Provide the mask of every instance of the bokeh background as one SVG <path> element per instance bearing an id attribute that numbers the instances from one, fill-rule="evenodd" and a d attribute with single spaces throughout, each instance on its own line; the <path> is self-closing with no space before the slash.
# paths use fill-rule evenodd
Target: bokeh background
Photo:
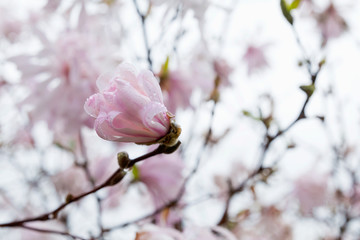
<path id="1" fill-rule="evenodd" d="M 141 69 L 150 69 L 158 78 L 163 91 L 165 104 L 182 129 L 180 149 L 175 154 L 157 156 L 142 163 L 117 186 L 103 190 L 67 207 L 55 220 L 33 223 L 28 226 L 69 232 L 87 239 L 179 239 L 141 236 L 149 228 L 162 229 L 166 227 L 176 229 L 188 239 L 232 239 L 209 231 L 219 225 L 237 239 L 360 239 L 360 233 L 360 138 L 360 69 L 360 2 L 355 0 L 321 0 L 283 1 L 283 12 L 279 0 L 171 0 L 167 1 L 155 0 L 70 0 L 24 1 L 0 1 L 0 224 L 49 212 L 61 204 L 68 193 L 76 195 L 89 190 L 106 179 L 117 167 L 116 152 L 127 151 L 132 158 L 148 152 L 151 148 L 130 143 L 116 143 L 103 140 L 93 131 L 93 119 L 83 111 L 84 100 L 97 91 L 96 80 L 100 74 L 113 70 L 121 62 L 131 62 Z M 67 239 L 63 236 L 31 231 L 21 228 L 0 228 L 0 236 L 4 239 Z M 124 226 L 118 225 L 145 216 L 175 197 L 180 186 L 188 176 L 185 193 L 178 199 L 175 207 L 163 209 L 162 215 Z M 200 228 L 212 235 L 194 235 Z"/>

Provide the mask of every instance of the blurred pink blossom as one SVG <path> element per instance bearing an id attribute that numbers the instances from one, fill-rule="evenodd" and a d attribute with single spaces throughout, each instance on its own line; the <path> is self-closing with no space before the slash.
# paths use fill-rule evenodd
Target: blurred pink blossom
<path id="1" fill-rule="evenodd" d="M 17 145 L 21 145 L 27 147 L 34 147 L 35 145 L 35 141 L 32 135 L 30 126 L 25 126 L 25 127 L 18 129 L 15 135 L 11 141 L 11 144 Z"/>
<path id="2" fill-rule="evenodd" d="M 17 19 L 13 16 L 9 10 L 2 7 L 0 7 L 0 36 L 2 36 L 11 42 L 13 42 L 17 39 L 23 28 L 23 23 L 21 20 Z"/>
<path id="3" fill-rule="evenodd" d="M 90 172 L 94 180 L 96 185 L 100 185 L 107 180 L 118 166 L 116 159 L 115 158 L 116 154 L 115 152 L 106 156 L 98 157 L 92 160 L 89 166 Z M 105 209 L 112 209 L 118 207 L 122 200 L 122 196 L 124 195 L 128 188 L 130 179 L 125 177 L 120 184 L 114 186 L 106 189 L 106 196 L 103 200 L 102 205 Z"/>
<path id="4" fill-rule="evenodd" d="M 317 15 L 316 16 L 318 23 L 319 28 L 320 28 L 323 39 L 323 44 L 326 44 L 329 39 L 338 37 L 347 29 L 347 25 L 344 19 L 339 13 L 333 3 L 331 3 L 323 12 Z"/>
<path id="5" fill-rule="evenodd" d="M 170 111 L 175 113 L 178 108 L 186 108 L 190 106 L 190 99 L 193 89 L 191 81 L 191 77 L 184 71 L 176 70 L 174 71 L 169 71 L 166 77 L 161 78 L 160 85 L 163 92 L 165 104 Z"/>
<path id="6" fill-rule="evenodd" d="M 56 135 L 64 135 L 73 136 L 79 132 L 80 128 L 84 125 L 92 127 L 93 121 L 83 110 L 83 104 L 88 96 L 94 93 L 96 89 L 95 82 L 102 68 L 106 51 L 102 52 L 101 43 L 91 35 L 74 31 L 68 31 L 61 34 L 57 41 L 51 43 L 45 35 L 38 31 L 38 35 L 44 45 L 44 49 L 36 55 L 20 55 L 9 59 L 14 62 L 22 73 L 23 83 L 29 87 L 30 91 L 29 95 L 21 102 L 21 106 L 31 106 L 29 114 L 31 119 L 35 122 L 42 120 L 46 121 L 50 129 L 54 131 Z"/>
<path id="7" fill-rule="evenodd" d="M 2 87 L 7 85 L 8 83 L 4 76 L 1 76 L 0 74 L 0 91 Z"/>
<path id="8" fill-rule="evenodd" d="M 294 187 L 293 194 L 294 198 L 298 200 L 300 205 L 300 209 L 304 215 L 308 215 L 312 214 L 313 209 L 317 207 L 321 206 L 327 203 L 328 199 L 328 183 L 329 177 L 325 174 L 316 174 L 313 172 L 308 172 L 297 179 L 294 183 Z"/>
<path id="9" fill-rule="evenodd" d="M 48 0 L 45 6 L 44 5 L 44 10 L 50 12 L 54 12 L 58 9 L 62 2 L 62 0 Z"/>
<path id="10" fill-rule="evenodd" d="M 243 61 L 247 63 L 247 71 L 248 75 L 251 75 L 256 72 L 265 68 L 269 66 L 265 53 L 265 51 L 268 46 L 268 44 L 257 46 L 250 44 L 247 48 L 245 53 L 243 57 Z"/>
<path id="11" fill-rule="evenodd" d="M 155 222 L 158 226 L 167 227 L 175 227 L 181 224 L 182 218 L 183 217 L 182 210 L 182 203 L 183 202 L 179 201 L 176 207 L 167 208 L 163 210 L 159 214 L 155 216 Z M 161 205 L 159 208 L 162 207 Z"/>
<path id="12" fill-rule="evenodd" d="M 174 200 L 179 192 L 182 186 L 184 178 L 182 173 L 184 168 L 184 164 L 177 152 L 170 155 L 158 155 L 150 159 L 145 160 L 142 164 L 138 166 L 139 174 L 139 181 L 145 184 L 153 199 L 155 207 L 160 207 L 172 200 Z"/>
<path id="13" fill-rule="evenodd" d="M 159 208 L 163 206 L 176 198 L 180 191 L 184 180 L 182 173 L 185 165 L 181 159 L 179 154 L 176 152 L 170 155 L 158 155 L 151 159 L 144 161 L 144 163 L 138 166 L 138 180 L 145 185 L 152 198 L 155 208 Z M 164 226 L 173 226 L 181 221 L 181 211 L 175 208 L 170 208 L 157 215 L 156 220 L 157 224 Z"/>
<path id="14" fill-rule="evenodd" d="M 60 192 L 66 195 L 67 194 L 77 195 L 82 193 L 90 189 L 91 187 L 86 177 L 84 170 L 79 167 L 72 166 L 58 173 L 52 177 L 52 181 L 54 184 L 58 192 Z"/>
<path id="15" fill-rule="evenodd" d="M 221 79 L 224 85 L 230 85 L 229 77 L 233 71 L 233 69 L 224 58 L 218 58 L 214 60 L 213 65 L 215 72 Z"/>
<path id="16" fill-rule="evenodd" d="M 231 85 L 230 84 L 229 78 L 233 70 L 225 59 L 218 57 L 211 57 L 203 46 L 195 51 L 197 51 L 194 57 L 190 61 L 188 66 L 179 68 L 175 70 L 162 69 L 158 75 L 160 79 L 160 85 L 164 95 L 164 101 L 169 110 L 174 113 L 180 108 L 186 108 L 191 106 L 190 100 L 194 89 L 201 89 L 208 96 L 216 87 L 216 91 L 220 87 Z"/>
<path id="17" fill-rule="evenodd" d="M 114 72 L 102 75 L 97 81 L 97 85 L 101 93 L 95 94 L 88 98 L 84 107 L 86 112 L 91 116 L 96 118 L 95 123 L 95 128 L 99 136 L 107 140 L 123 142 L 133 142 L 141 144 L 147 144 L 156 142 L 167 134 L 170 128 L 171 120 L 173 116 L 169 113 L 164 105 L 161 90 L 156 78 L 154 77 L 153 73 L 147 70 L 138 71 L 132 64 L 124 63 L 119 65 Z"/>
<path id="18" fill-rule="evenodd" d="M 194 57 L 191 59 L 189 67 L 189 73 L 192 77 L 193 85 L 194 88 L 199 88 L 206 94 L 211 93 L 217 83 L 217 87 L 229 86 L 230 84 L 229 78 L 231 73 L 232 73 L 232 69 L 226 59 L 219 57 L 214 57 L 210 55 L 205 47 L 199 47 L 194 54 Z M 217 77 L 219 77 L 220 82 L 216 83 L 216 81 Z"/>
<path id="19" fill-rule="evenodd" d="M 90 172 L 96 184 L 100 184 L 104 182 L 113 172 L 118 166 L 115 160 L 116 153 L 112 153 L 111 155 L 105 156 L 99 156 L 94 159 L 91 160 L 89 167 Z"/>
<path id="20" fill-rule="evenodd" d="M 231 166 L 231 168 L 229 172 L 225 174 L 218 174 L 214 175 L 214 179 L 213 179 L 216 186 L 220 190 L 221 194 L 220 196 L 223 198 L 227 199 L 229 194 L 230 187 L 238 186 L 240 184 L 244 181 L 251 172 L 242 162 L 234 162 Z"/>

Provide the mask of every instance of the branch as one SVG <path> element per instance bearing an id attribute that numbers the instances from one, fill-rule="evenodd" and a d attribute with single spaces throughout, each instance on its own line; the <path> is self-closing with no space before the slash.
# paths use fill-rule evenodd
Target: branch
<path id="1" fill-rule="evenodd" d="M 146 27 L 146 19 L 147 15 L 141 13 L 138 5 L 137 0 L 133 0 L 137 13 L 141 20 L 142 30 L 144 41 L 145 47 L 146 49 L 147 59 L 149 66 L 150 70 L 153 71 L 153 67 L 151 55 L 151 49 L 149 45 L 147 32 Z M 150 9 L 150 6 L 149 7 Z"/>
<path id="2" fill-rule="evenodd" d="M 133 220 L 120 224 L 114 226 L 103 230 L 106 232 L 108 232 L 114 229 L 124 228 L 125 227 L 153 217 L 162 212 L 163 210 L 177 206 L 177 205 L 185 191 L 185 187 L 188 182 L 194 175 L 197 171 L 198 167 L 199 167 L 202 155 L 203 154 L 205 149 L 209 143 L 211 138 L 213 120 L 215 115 L 215 110 L 217 103 L 215 100 L 211 112 L 211 117 L 210 121 L 209 128 L 206 135 L 205 140 L 196 158 L 196 162 L 194 167 L 187 177 L 185 178 L 183 183 L 178 193 L 177 193 L 175 198 L 162 206 L 158 208 L 151 213 L 137 219 Z M 212 197 L 216 197 L 216 195 L 208 194 L 207 193 L 205 200 Z M 184 204 L 183 207 L 185 207 L 191 204 Z M 175 144 L 174 148 L 179 148 Z M 157 148 L 154 152 L 159 151 Z M 204 200 L 202 197 L 201 200 Z M 145 157 L 146 155 L 142 156 Z"/>
<path id="3" fill-rule="evenodd" d="M 78 201 L 85 197 L 98 191 L 106 187 L 109 187 L 117 184 L 123 179 L 127 172 L 124 168 L 120 168 L 114 172 L 105 182 L 89 191 L 74 197 L 70 194 L 66 197 L 66 201 L 54 210 L 50 212 L 40 215 L 36 217 L 28 218 L 23 220 L 0 224 L 0 227 L 23 227 L 25 223 L 39 221 L 44 221 L 56 219 L 60 211 L 70 204 Z M 134 159 L 129 162 L 128 168 L 132 167 L 136 163 L 143 160 L 162 153 L 171 153 L 171 149 L 160 144 L 159 147 L 153 151 L 144 155 Z M 180 144 L 180 142 L 172 148 L 176 147 L 177 148 Z"/>
<path id="4" fill-rule="evenodd" d="M 228 216 L 228 211 L 231 199 L 234 195 L 243 191 L 250 180 L 264 172 L 264 170 L 270 170 L 273 166 L 269 168 L 264 168 L 263 164 L 267 153 L 273 142 L 281 136 L 288 131 L 299 121 L 306 118 L 305 110 L 307 106 L 312 95 L 307 93 L 307 95 L 302 107 L 298 115 L 287 127 L 282 130 L 279 130 L 274 136 L 270 135 L 267 127 L 264 138 L 262 150 L 260 155 L 256 169 L 238 186 L 235 188 L 230 187 L 229 192 L 229 196 L 227 200 L 225 210 L 223 214 L 222 218 L 218 224 L 224 224 L 225 220 L 227 220 Z M 305 49 L 301 42 L 298 34 L 293 25 L 291 25 L 294 34 L 297 42 L 299 46 L 303 53 L 306 64 L 307 70 L 310 76 L 311 84 L 315 85 L 318 75 L 321 69 L 323 64 L 320 63 L 317 71 L 313 73 L 311 69 L 311 63 L 310 59 L 306 55 Z"/>
<path id="5" fill-rule="evenodd" d="M 82 164 L 78 164 L 83 170 L 85 174 L 87 179 L 91 184 L 92 188 L 95 188 L 96 186 L 95 180 L 91 174 L 88 164 L 89 163 L 89 159 L 87 154 L 86 149 L 81 131 L 79 131 L 79 140 L 80 150 L 82 155 L 84 159 L 84 163 Z M 101 202 L 102 204 L 102 199 L 97 195 L 99 194 L 95 194 L 95 196 L 97 204 L 97 210 L 98 214 L 97 219 L 98 226 L 100 230 L 101 236 L 102 237 L 104 226 L 103 228 L 102 218 L 101 220 L 102 212 L 102 207 Z M 75 157 L 75 152 L 74 155 Z"/>
<path id="6" fill-rule="evenodd" d="M 76 235 L 70 234 L 69 232 L 65 232 L 54 230 L 38 228 L 28 226 L 24 225 L 20 226 L 16 226 L 16 227 L 20 227 L 24 229 L 25 229 L 42 233 L 54 234 L 66 236 L 71 238 L 75 240 L 88 240 L 86 239 Z"/>

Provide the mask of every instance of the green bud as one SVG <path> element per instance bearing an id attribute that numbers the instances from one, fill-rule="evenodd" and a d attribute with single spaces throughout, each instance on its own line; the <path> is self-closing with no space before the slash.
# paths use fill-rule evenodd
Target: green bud
<path id="1" fill-rule="evenodd" d="M 134 175 L 134 180 L 139 180 L 140 177 L 140 173 L 138 168 L 135 164 L 132 169 L 133 177 Z"/>
<path id="2" fill-rule="evenodd" d="M 313 93 L 315 90 L 315 85 L 313 84 L 309 84 L 311 85 L 304 85 L 300 86 L 300 89 L 306 93 L 308 97 L 311 97 Z"/>
<path id="3" fill-rule="evenodd" d="M 319 62 L 319 68 L 320 68 L 326 63 L 326 59 L 325 58 L 323 59 Z"/>
<path id="4" fill-rule="evenodd" d="M 249 111 L 245 110 L 242 111 L 242 112 L 244 116 L 250 117 L 254 117 L 253 116 Z"/>
<path id="5" fill-rule="evenodd" d="M 295 0 L 288 6 L 288 10 L 290 11 L 294 9 L 298 8 L 299 4 L 300 6 L 301 0 Z"/>
<path id="6" fill-rule="evenodd" d="M 254 120 L 261 121 L 263 120 L 259 117 L 254 116 L 252 113 L 246 110 L 243 110 L 242 112 L 244 116 L 248 117 L 253 119 Z"/>

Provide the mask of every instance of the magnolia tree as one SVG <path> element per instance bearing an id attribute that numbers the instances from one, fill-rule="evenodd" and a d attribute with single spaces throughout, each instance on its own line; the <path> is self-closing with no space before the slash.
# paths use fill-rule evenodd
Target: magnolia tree
<path id="1" fill-rule="evenodd" d="M 360 239 L 360 101 L 359 97 L 360 27 L 360 2 L 353 0 L 256 0 L 168 0 L 81 0 L 3 1 L 0 8 L 0 93 L 0 239 L 40 239 L 207 240 Z"/>

